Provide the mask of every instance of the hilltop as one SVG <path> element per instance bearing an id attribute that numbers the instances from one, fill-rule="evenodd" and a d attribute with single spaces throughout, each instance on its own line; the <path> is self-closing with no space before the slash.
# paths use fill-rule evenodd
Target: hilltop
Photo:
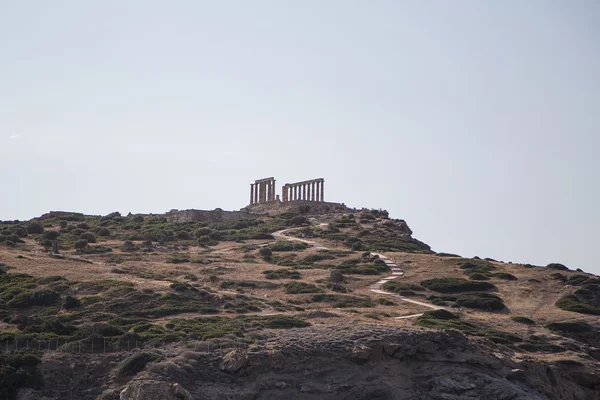
<path id="1" fill-rule="evenodd" d="M 9 398 L 19 393 L 29 399 L 54 398 L 119 399 L 119 393 L 130 399 L 173 398 L 308 398 L 454 399 L 473 398 L 522 399 L 594 399 L 600 389 L 600 278 L 560 264 L 537 266 L 439 253 L 415 237 L 405 220 L 391 218 L 385 210 L 353 209 L 333 203 L 320 203 L 317 208 L 298 203 L 273 208 L 259 203 L 238 212 L 185 210 L 156 215 L 141 214 L 93 216 L 67 212 L 51 212 L 28 221 L 7 221 L 0 223 L 0 289 L 2 318 L 0 334 L 2 395 Z M 59 254 L 51 254 L 52 241 L 58 241 Z"/>

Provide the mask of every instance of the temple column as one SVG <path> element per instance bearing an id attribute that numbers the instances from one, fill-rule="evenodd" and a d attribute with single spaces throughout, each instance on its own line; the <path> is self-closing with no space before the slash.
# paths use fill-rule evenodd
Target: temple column
<path id="1" fill-rule="evenodd" d="M 324 202 L 324 181 L 321 181 L 320 183 L 321 187 L 320 194 L 321 198 L 320 199 L 321 202 Z"/>
<path id="2" fill-rule="evenodd" d="M 250 204 L 253 204 L 254 202 L 254 185 L 252 184 L 250 184 Z"/>
<path id="3" fill-rule="evenodd" d="M 311 201 L 315 201 L 315 183 L 313 182 L 309 185 L 311 185 Z"/>
<path id="4" fill-rule="evenodd" d="M 274 179 L 271 183 L 272 191 L 272 195 L 271 200 L 273 200 L 273 202 L 276 198 L 276 182 Z"/>
<path id="5" fill-rule="evenodd" d="M 320 196 L 320 192 L 319 183 L 317 182 L 315 186 L 316 186 L 316 191 L 315 195 L 316 193 L 315 200 L 318 201 L 319 201 Z"/>
<path id="6" fill-rule="evenodd" d="M 303 191 L 303 196 L 302 200 L 307 200 L 307 185 L 305 184 L 302 185 Z"/>

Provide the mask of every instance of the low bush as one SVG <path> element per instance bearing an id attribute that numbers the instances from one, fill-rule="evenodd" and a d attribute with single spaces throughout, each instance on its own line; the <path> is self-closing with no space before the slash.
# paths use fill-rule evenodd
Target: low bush
<path id="1" fill-rule="evenodd" d="M 42 234 L 44 231 L 44 227 L 40 223 L 36 221 L 33 221 L 28 224 L 27 230 L 29 234 Z"/>
<path id="2" fill-rule="evenodd" d="M 81 233 L 79 236 L 80 239 L 84 239 L 88 241 L 88 243 L 96 243 L 96 236 L 91 232 L 88 231 Z"/>
<path id="3" fill-rule="evenodd" d="M 79 239 L 74 243 L 73 247 L 78 250 L 82 250 L 86 248 L 88 245 L 88 241 L 85 239 Z"/>
<path id="4" fill-rule="evenodd" d="M 273 252 L 296 251 L 300 251 L 304 250 L 309 247 L 306 243 L 293 241 L 278 241 L 268 246 Z"/>
<path id="5" fill-rule="evenodd" d="M 278 270 L 267 270 L 263 271 L 263 274 L 265 274 L 265 278 L 268 279 L 298 279 L 302 278 L 300 272 L 293 270 L 280 269 Z"/>
<path id="6" fill-rule="evenodd" d="M 28 350 L 20 350 L 12 352 L 0 354 L 0 398 L 5 399 L 12 399 L 16 398 L 18 390 L 25 387 L 36 388 L 42 384 L 42 379 L 41 375 L 37 369 L 38 364 L 41 362 L 41 353 L 36 351 Z"/>
<path id="7" fill-rule="evenodd" d="M 116 378 L 123 378 L 127 377 L 134 376 L 145 369 L 148 364 L 162 360 L 162 356 L 156 353 L 152 352 L 141 352 L 133 355 L 127 358 L 119 364 L 116 370 Z"/>
<path id="8" fill-rule="evenodd" d="M 278 315 L 276 316 L 271 316 L 267 318 L 263 326 L 266 328 L 275 329 L 283 329 L 298 328 L 307 327 L 311 325 L 310 323 L 301 319 L 289 316 Z"/>
<path id="9" fill-rule="evenodd" d="M 104 227 L 103 227 L 99 229 L 98 230 L 98 236 L 105 237 L 111 236 L 110 235 L 111 233 L 109 229 Z"/>
<path id="10" fill-rule="evenodd" d="M 485 280 L 489 280 L 490 278 L 490 274 L 476 272 L 469 275 L 469 277 L 470 280 L 476 280 L 480 281 Z"/>
<path id="11" fill-rule="evenodd" d="M 273 253 L 273 252 L 270 248 L 266 247 L 263 247 L 259 249 L 259 255 L 266 261 L 270 261 L 272 257 Z"/>
<path id="12" fill-rule="evenodd" d="M 389 281 L 384 283 L 382 287 L 383 290 L 391 292 L 396 293 L 402 296 L 408 296 L 413 295 L 417 292 L 422 292 L 426 290 L 421 286 L 413 284 L 400 282 L 396 281 Z"/>
<path id="13" fill-rule="evenodd" d="M 72 296 L 66 296 L 66 297 L 63 303 L 63 308 L 67 310 L 68 310 L 79 307 L 81 305 L 81 301 L 78 299 Z"/>
<path id="14" fill-rule="evenodd" d="M 552 331 L 562 333 L 584 333 L 593 331 L 592 326 L 585 322 L 578 321 L 576 322 L 556 322 L 545 325 L 545 328 L 549 329 Z"/>
<path id="15" fill-rule="evenodd" d="M 333 303 L 332 307 L 341 308 L 371 308 L 375 306 L 375 304 L 370 298 L 366 297 L 360 297 L 343 295 L 325 294 L 318 294 L 311 297 L 311 302 L 322 302 Z"/>
<path id="16" fill-rule="evenodd" d="M 496 287 L 492 284 L 487 282 L 476 281 L 472 281 L 462 278 L 435 278 L 427 280 L 421 282 L 421 286 L 422 286 L 431 290 L 443 293 L 453 293 L 477 291 L 493 289 Z"/>
<path id="17" fill-rule="evenodd" d="M 303 282 L 288 282 L 283 285 L 285 293 L 290 294 L 314 293 L 319 293 L 323 292 L 323 290 L 312 284 L 307 283 Z"/>
<path id="18" fill-rule="evenodd" d="M 497 273 L 494 273 L 491 275 L 492 277 L 500 279 L 514 281 L 519 279 L 512 274 L 501 272 Z"/>
<path id="19" fill-rule="evenodd" d="M 498 311 L 506 308 L 501 298 L 493 294 L 489 293 L 485 293 L 473 292 L 475 293 L 470 293 L 458 294 L 455 304 L 459 306 L 487 311 Z"/>
<path id="20" fill-rule="evenodd" d="M 131 252 L 135 250 L 135 247 L 134 243 L 130 240 L 125 240 L 120 247 L 120 251 L 123 252 Z"/>
<path id="21" fill-rule="evenodd" d="M 527 325 L 534 325 L 535 323 L 535 321 L 527 317 L 521 316 L 512 316 L 511 319 L 516 322 Z"/>
<path id="22" fill-rule="evenodd" d="M 584 283 L 589 279 L 586 275 L 580 274 L 576 274 L 569 277 L 568 278 L 568 283 L 574 285 L 580 285 Z"/>
<path id="23" fill-rule="evenodd" d="M 570 270 L 569 269 L 569 268 L 562 264 L 558 263 L 551 263 L 546 266 L 546 267 L 552 269 L 566 271 Z"/>
<path id="24" fill-rule="evenodd" d="M 474 325 L 466 322 L 460 321 L 458 316 L 447 311 L 445 312 L 439 312 L 443 310 L 425 311 L 421 316 L 416 319 L 415 325 L 434 329 L 445 330 L 456 330 L 466 332 L 476 332 L 478 328 Z"/>
<path id="25" fill-rule="evenodd" d="M 329 281 L 333 283 L 342 283 L 344 280 L 344 276 L 340 271 L 333 269 L 330 272 Z"/>

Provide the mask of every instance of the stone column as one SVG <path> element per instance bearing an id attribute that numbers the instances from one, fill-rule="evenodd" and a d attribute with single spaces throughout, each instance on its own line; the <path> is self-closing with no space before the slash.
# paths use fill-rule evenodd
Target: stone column
<path id="1" fill-rule="evenodd" d="M 271 199 L 273 202 L 276 198 L 276 182 L 277 181 L 273 180 L 271 182 L 272 194 Z"/>
<path id="2" fill-rule="evenodd" d="M 302 196 L 302 200 L 307 200 L 307 186 L 308 185 L 304 184 L 302 186 L 303 191 Z"/>
<path id="3" fill-rule="evenodd" d="M 320 183 L 316 182 L 316 188 L 315 195 L 316 193 L 315 200 L 318 201 L 319 201 L 320 195 L 320 189 L 319 184 Z"/>
<path id="4" fill-rule="evenodd" d="M 320 199 L 321 202 L 324 202 L 324 181 L 321 181 L 320 183 L 321 187 L 320 194 L 321 198 Z"/>
<path id="5" fill-rule="evenodd" d="M 315 201 L 315 183 L 313 182 L 312 181 L 310 185 L 311 187 L 311 201 Z"/>
<path id="6" fill-rule="evenodd" d="M 253 204 L 254 200 L 254 185 L 252 184 L 250 184 L 250 204 Z"/>

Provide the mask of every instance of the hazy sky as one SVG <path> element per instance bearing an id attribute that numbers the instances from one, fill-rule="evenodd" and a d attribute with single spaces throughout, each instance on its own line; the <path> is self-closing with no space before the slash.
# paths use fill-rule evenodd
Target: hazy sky
<path id="1" fill-rule="evenodd" d="M 406 219 L 415 236 L 431 245 L 434 250 L 543 265 L 553 261 L 599 274 L 600 176 L 600 4 L 598 0 L 406 1 L 274 1 L 52 1 L 0 0 L 0 219 L 28 219 L 54 209 L 105 215 L 111 211 L 161 213 L 173 208 L 238 209 L 249 203 L 249 184 L 259 178 L 275 175 L 279 192 L 283 183 L 324 177 L 326 199 L 357 207 L 386 208 L 392 217 Z"/>

